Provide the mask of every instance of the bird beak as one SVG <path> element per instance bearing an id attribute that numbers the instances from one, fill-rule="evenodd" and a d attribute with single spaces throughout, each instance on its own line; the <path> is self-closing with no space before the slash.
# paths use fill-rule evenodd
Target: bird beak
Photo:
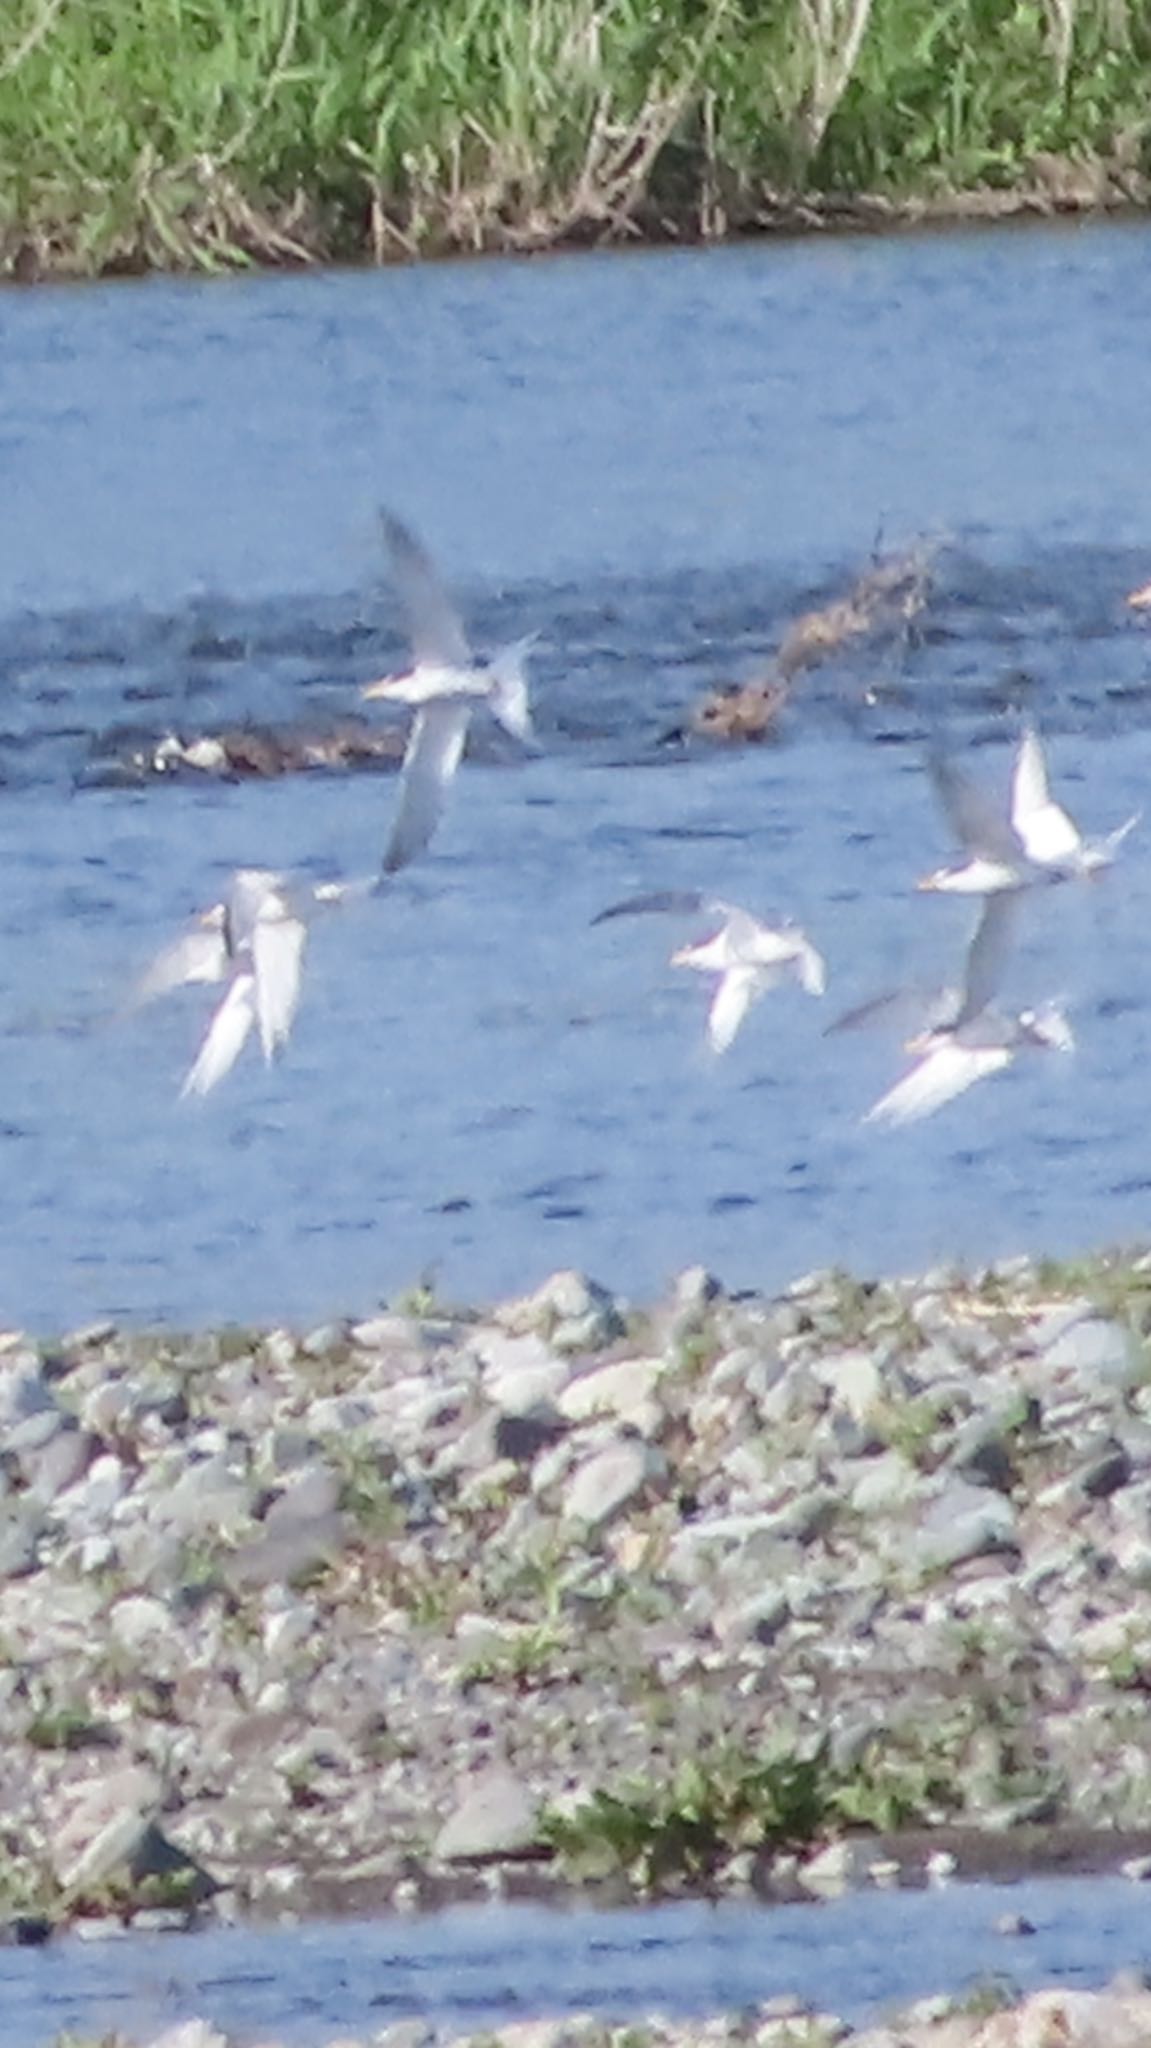
<path id="1" fill-rule="evenodd" d="M 933 873 L 916 880 L 915 889 L 920 892 L 935 892 L 938 888 L 937 874 Z"/>
<path id="2" fill-rule="evenodd" d="M 388 675 L 365 686 L 361 689 L 361 698 L 368 699 L 384 697 L 390 695 L 395 685 L 401 678 L 394 675 Z"/>

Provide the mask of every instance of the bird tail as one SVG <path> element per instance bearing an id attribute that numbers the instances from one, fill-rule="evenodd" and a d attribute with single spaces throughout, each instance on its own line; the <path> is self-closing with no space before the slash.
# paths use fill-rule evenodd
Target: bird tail
<path id="1" fill-rule="evenodd" d="M 537 642 L 538 635 L 533 633 L 502 648 L 490 658 L 489 671 L 492 680 L 491 711 L 502 726 L 517 739 L 530 740 L 533 734 L 526 670 L 526 658 Z"/>
<path id="2" fill-rule="evenodd" d="M 1108 859 L 1112 857 L 1117 849 L 1142 820 L 1143 812 L 1138 810 L 1122 824 L 1107 835 L 1102 843 Z"/>

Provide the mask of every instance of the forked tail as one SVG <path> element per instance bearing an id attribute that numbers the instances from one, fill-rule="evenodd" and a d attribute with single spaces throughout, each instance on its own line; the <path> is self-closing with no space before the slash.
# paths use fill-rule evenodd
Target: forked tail
<path id="1" fill-rule="evenodd" d="M 490 708 L 499 723 L 516 738 L 531 741 L 533 733 L 525 663 L 528 655 L 537 642 L 538 635 L 533 633 L 502 648 L 491 657 L 488 667 L 492 685 Z"/>

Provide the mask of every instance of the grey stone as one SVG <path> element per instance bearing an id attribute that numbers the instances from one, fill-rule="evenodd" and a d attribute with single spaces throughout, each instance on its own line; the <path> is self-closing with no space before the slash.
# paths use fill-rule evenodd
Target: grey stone
<path id="1" fill-rule="evenodd" d="M 1126 1486 L 1133 1474 L 1130 1456 L 1125 1446 L 1112 1437 L 1091 1448 L 1089 1456 L 1075 1474 L 1076 1484 L 1089 1499 L 1105 1499 Z"/>
<path id="2" fill-rule="evenodd" d="M 516 1414 L 529 1412 L 542 1403 L 552 1403 L 569 1378 L 572 1370 L 570 1363 L 557 1355 L 537 1332 L 529 1331 L 521 1335 L 511 1335 L 498 1329 L 485 1330 L 476 1340 L 475 1347 L 482 1364 L 483 1387 L 488 1398 L 504 1413 Z"/>
<path id="3" fill-rule="evenodd" d="M 868 1463 L 853 1485 L 850 1496 L 850 1505 L 857 1511 L 866 1514 L 881 1513 L 898 1507 L 912 1500 L 923 1491 L 924 1482 L 920 1474 L 897 1451 L 887 1451 Z"/>
<path id="4" fill-rule="evenodd" d="M 519 1854 L 538 1844 L 538 1804 L 536 1798 L 510 1770 L 498 1764 L 486 1770 L 472 1782 L 437 1835 L 432 1852 L 440 1862 L 473 1861 Z"/>
<path id="5" fill-rule="evenodd" d="M 698 1314 L 724 1295 L 723 1283 L 700 1264 L 683 1270 L 676 1278 L 672 1295 L 673 1309 L 680 1314 Z"/>
<path id="6" fill-rule="evenodd" d="M 550 1405 L 542 1404 L 531 1412 L 499 1415 L 494 1432 L 494 1449 L 497 1457 L 510 1459 L 517 1464 L 530 1464 L 540 1452 L 556 1442 L 566 1434 L 567 1424 Z"/>
<path id="7" fill-rule="evenodd" d="M 37 1507 L 22 1499 L 0 1505 L 0 1581 L 20 1577 L 33 1569 L 37 1560 L 38 1547 L 44 1524 L 43 1514 Z"/>
<path id="8" fill-rule="evenodd" d="M 49 1838 L 49 1851 L 56 1879 L 64 1890 L 79 1892 L 97 1885 L 117 1870 L 131 1867 L 160 1808 L 161 1784 L 152 1771 L 134 1766 L 120 1766 L 63 1795 L 66 1805 Z"/>
<path id="9" fill-rule="evenodd" d="M 566 1420 L 577 1422 L 602 1414 L 613 1415 L 623 1422 L 632 1422 L 642 1428 L 653 1416 L 658 1427 L 659 1411 L 654 1408 L 653 1398 L 666 1367 L 662 1359 L 637 1357 L 604 1364 L 571 1378 L 558 1396 L 557 1407 Z"/>
<path id="10" fill-rule="evenodd" d="M 962 1425 L 954 1438 L 949 1462 L 953 1469 L 975 1482 L 1007 1494 L 1013 1488 L 1017 1473 L 1015 1461 L 994 1420 L 977 1414 Z"/>
<path id="11" fill-rule="evenodd" d="M 665 1486 L 668 1474 L 666 1457 L 655 1447 L 636 1437 L 620 1437 L 576 1468 L 565 1488 L 562 1506 L 563 1518 L 596 1529 L 606 1526 L 644 1494 Z"/>
<path id="12" fill-rule="evenodd" d="M 372 2035 L 372 2048 L 436 2048 L 438 2037 L 432 2022 L 419 2018 L 395 2021 Z"/>
<path id="13" fill-rule="evenodd" d="M 229 2048 L 229 2038 L 211 2022 L 199 2017 L 175 2023 L 150 2041 L 147 2048 Z"/>
<path id="14" fill-rule="evenodd" d="M 22 1451 L 18 1460 L 27 1484 L 28 1497 L 35 1502 L 48 1504 L 72 1487 L 87 1469 L 94 1447 L 92 1440 L 70 1420 L 40 1449 Z"/>
<path id="15" fill-rule="evenodd" d="M 846 1409 L 857 1424 L 864 1425 L 883 1396 L 883 1379 L 873 1354 L 859 1348 L 823 1356 L 814 1362 L 812 1369 L 815 1378 L 829 1389 L 834 1401 Z"/>
<path id="16" fill-rule="evenodd" d="M 918 1560 L 925 1566 L 946 1569 L 973 1558 L 1018 1550 L 1017 1515 L 1015 1507 L 1000 1494 L 953 1479 L 928 1506 L 920 1521 L 917 1545 Z"/>
<path id="17" fill-rule="evenodd" d="M 1125 1330 L 1117 1323 L 1093 1313 L 1076 1316 L 1050 1341 L 1042 1346 L 1042 1363 L 1045 1375 L 1071 1377 L 1090 1390 L 1121 1389 L 1134 1384 L 1142 1377 L 1143 1365 Z"/>
<path id="18" fill-rule="evenodd" d="M 786 1592 L 781 1588 L 767 1587 L 735 1607 L 717 1614 L 713 1622 L 713 1630 L 718 1640 L 728 1645 L 744 1641 L 754 1641 L 766 1646 L 773 1643 L 790 1618 L 790 1603 Z"/>

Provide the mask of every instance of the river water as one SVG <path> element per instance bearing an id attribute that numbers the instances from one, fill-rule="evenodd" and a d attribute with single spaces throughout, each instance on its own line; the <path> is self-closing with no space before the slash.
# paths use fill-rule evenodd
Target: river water
<path id="1" fill-rule="evenodd" d="M 1071 1003 L 1079 1054 L 1030 1060 L 912 1131 L 880 1137 L 858 1120 L 900 1070 L 899 1048 L 872 1035 L 824 1040 L 824 1021 L 892 980 L 955 974 L 969 923 L 962 903 L 914 896 L 912 881 L 950 850 L 923 772 L 923 735 L 944 728 L 1002 782 L 1020 705 L 1040 717 L 1060 790 L 1084 825 L 1101 830 L 1143 805 L 1151 780 L 1151 642 L 1122 601 L 1151 571 L 1151 230 L 1142 224 L 809 242 L 293 277 L 10 290 L 0 302 L 4 485 L 0 509 L 0 1128 L 0 1315 L 55 1330 L 90 1318 L 304 1320 L 357 1311 L 426 1276 L 449 1298 L 489 1298 L 573 1263 L 640 1299 L 698 1259 L 735 1284 L 770 1286 L 831 1260 L 882 1271 L 1135 1237 L 1147 1224 L 1150 823 L 1103 884 L 1050 892 L 1029 915 L 1008 993 Z M 433 851 L 376 904 L 317 927 L 290 1057 L 270 1074 L 249 1056 L 206 1105 L 176 1100 L 212 1000 L 198 989 L 125 1019 L 132 977 L 240 862 L 359 873 L 378 858 L 395 784 L 381 775 L 116 787 L 101 766 L 131 743 L 250 719 L 334 721 L 400 648 L 373 519 L 382 498 L 423 530 L 484 639 L 535 629 L 540 756 L 466 765 Z M 710 683 L 748 675 L 797 611 L 848 586 L 882 532 L 890 545 L 941 535 L 938 587 L 915 645 L 857 652 L 799 683 L 778 745 L 744 752 L 660 744 Z M 632 890 L 690 886 L 800 918 L 828 958 L 831 986 L 822 1006 L 789 989 L 763 1003 L 723 1062 L 702 1050 L 706 987 L 667 962 L 693 928 L 655 917 L 590 929 L 594 912 Z"/>
<path id="2" fill-rule="evenodd" d="M 510 2020 L 584 2010 L 618 2021 L 653 2011 L 683 2017 L 746 2007 L 787 1995 L 860 2024 L 945 1989 L 959 1995 L 998 1981 L 1027 1991 L 1045 1984 L 1098 1989 L 1119 1969 L 1142 1969 L 1151 1962 L 1146 1903 L 1140 1887 L 1118 1877 L 950 1887 L 943 1893 L 864 1893 L 821 1904 L 777 1906 L 682 1904 L 620 1912 L 513 1907 L 459 1908 L 424 1919 L 151 1937 L 92 1944 L 70 1941 L 42 1951 L 0 1950 L 0 1986 L 9 2048 L 40 2048 L 66 2027 L 91 2036 L 113 2028 L 139 2041 L 192 2014 L 215 2021 L 242 2043 L 274 2040 L 288 2048 L 312 2048 L 341 2034 L 365 2037 L 397 2020 L 421 2017 L 450 2031 L 484 2031 Z M 1032 1932 L 1010 1936 L 998 1926 L 1003 1919 L 1026 1920 Z"/>

